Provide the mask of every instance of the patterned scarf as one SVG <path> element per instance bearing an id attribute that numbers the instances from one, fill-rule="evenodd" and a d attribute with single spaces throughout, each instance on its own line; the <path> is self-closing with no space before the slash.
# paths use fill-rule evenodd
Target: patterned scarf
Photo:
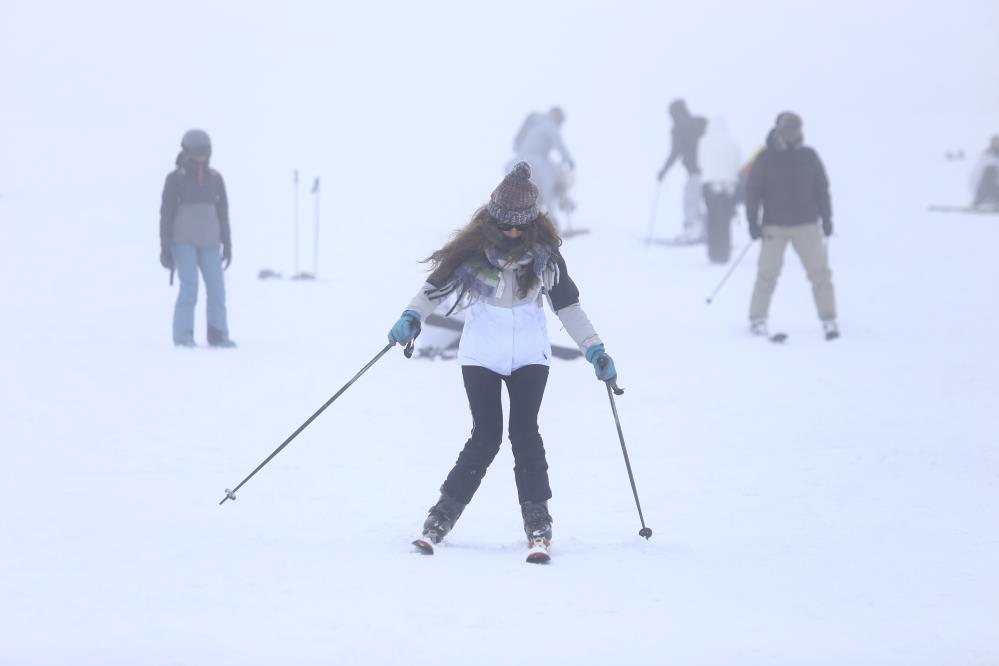
<path id="1" fill-rule="evenodd" d="M 466 308 L 478 300 L 485 298 L 501 297 L 507 287 L 502 274 L 504 269 L 513 269 L 518 279 L 527 271 L 531 271 L 544 288 L 550 289 L 558 277 L 553 247 L 537 243 L 517 258 L 512 258 L 510 249 L 487 243 L 482 252 L 476 253 L 459 265 L 448 279 L 441 286 L 425 291 L 428 298 L 435 299 L 457 293 L 455 305 L 448 311 L 447 315 Z"/>

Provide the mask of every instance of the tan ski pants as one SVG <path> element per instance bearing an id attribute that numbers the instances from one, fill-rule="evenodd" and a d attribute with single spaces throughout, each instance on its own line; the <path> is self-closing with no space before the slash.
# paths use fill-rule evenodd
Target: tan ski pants
<path id="1" fill-rule="evenodd" d="M 761 247 L 758 263 L 758 271 L 750 306 L 750 320 L 766 319 L 774 290 L 782 268 L 785 249 L 789 243 L 798 255 L 810 281 L 819 318 L 824 321 L 836 319 L 835 297 L 825 240 L 818 224 L 802 224 L 788 227 L 771 225 L 763 226 Z"/>

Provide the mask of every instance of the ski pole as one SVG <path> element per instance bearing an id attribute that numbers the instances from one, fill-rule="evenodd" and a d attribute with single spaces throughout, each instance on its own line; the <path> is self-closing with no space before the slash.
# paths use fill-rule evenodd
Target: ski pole
<path id="1" fill-rule="evenodd" d="M 614 395 L 622 395 L 625 391 L 616 385 L 616 381 L 612 380 L 605 382 L 622 449 L 624 459 L 640 520 L 642 527 L 639 532 L 639 536 L 649 539 L 652 535 L 652 530 L 645 525 L 644 519 L 631 466 L 630 461 L 626 448 L 622 429 L 615 402 Z M 601 365 L 601 367 L 606 367 L 606 360 Z"/>
<path id="2" fill-rule="evenodd" d="M 657 182 L 655 190 L 653 204 L 651 211 L 650 218 L 649 231 L 645 242 L 647 246 L 652 242 L 659 204 L 662 187 L 662 182 L 661 180 Z"/>
<path id="3" fill-rule="evenodd" d="M 320 220 L 320 182 L 317 176 L 312 192 L 315 196 L 314 201 L 314 234 L 313 257 L 313 277 L 318 279 L 318 259 L 319 255 L 318 250 L 319 242 Z"/>
<path id="4" fill-rule="evenodd" d="M 236 500 L 235 493 L 292 441 L 361 376 L 394 346 L 395 342 L 390 342 L 373 358 L 351 379 L 297 429 L 261 463 L 233 489 L 225 489 L 225 496 L 218 504 L 222 505 L 226 500 Z M 406 358 L 411 358 L 415 341 L 415 338 L 406 345 L 404 352 Z"/>
<path id="5" fill-rule="evenodd" d="M 293 266 L 293 276 L 299 275 L 299 174 L 298 169 L 295 169 L 293 175 L 293 255 L 294 259 Z"/>
<path id="6" fill-rule="evenodd" d="M 713 301 L 713 299 L 721 289 L 748 252 L 748 251 L 755 241 L 754 240 L 750 240 L 737 258 L 732 264 L 716 288 L 706 300 L 706 304 L 710 305 Z"/>

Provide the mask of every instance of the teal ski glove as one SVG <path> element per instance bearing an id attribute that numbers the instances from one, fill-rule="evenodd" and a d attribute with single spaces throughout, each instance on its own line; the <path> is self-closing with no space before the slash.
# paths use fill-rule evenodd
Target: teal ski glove
<path id="1" fill-rule="evenodd" d="M 613 360 L 610 355 L 605 352 L 603 344 L 598 344 L 590 347 L 586 350 L 585 357 L 593 366 L 598 380 L 607 382 L 616 380 L 616 371 Z"/>
<path id="2" fill-rule="evenodd" d="M 402 345 L 406 345 L 419 334 L 421 327 L 421 318 L 418 312 L 411 310 L 406 310 L 388 333 L 388 341 Z"/>

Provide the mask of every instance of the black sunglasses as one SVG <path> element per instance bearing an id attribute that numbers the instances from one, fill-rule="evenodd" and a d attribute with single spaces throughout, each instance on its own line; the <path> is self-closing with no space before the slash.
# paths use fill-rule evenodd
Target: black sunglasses
<path id="1" fill-rule="evenodd" d="M 497 221 L 496 226 L 501 232 L 509 231 L 515 229 L 521 231 L 526 231 L 529 227 L 531 223 L 528 223 L 517 225 L 498 222 Z"/>

